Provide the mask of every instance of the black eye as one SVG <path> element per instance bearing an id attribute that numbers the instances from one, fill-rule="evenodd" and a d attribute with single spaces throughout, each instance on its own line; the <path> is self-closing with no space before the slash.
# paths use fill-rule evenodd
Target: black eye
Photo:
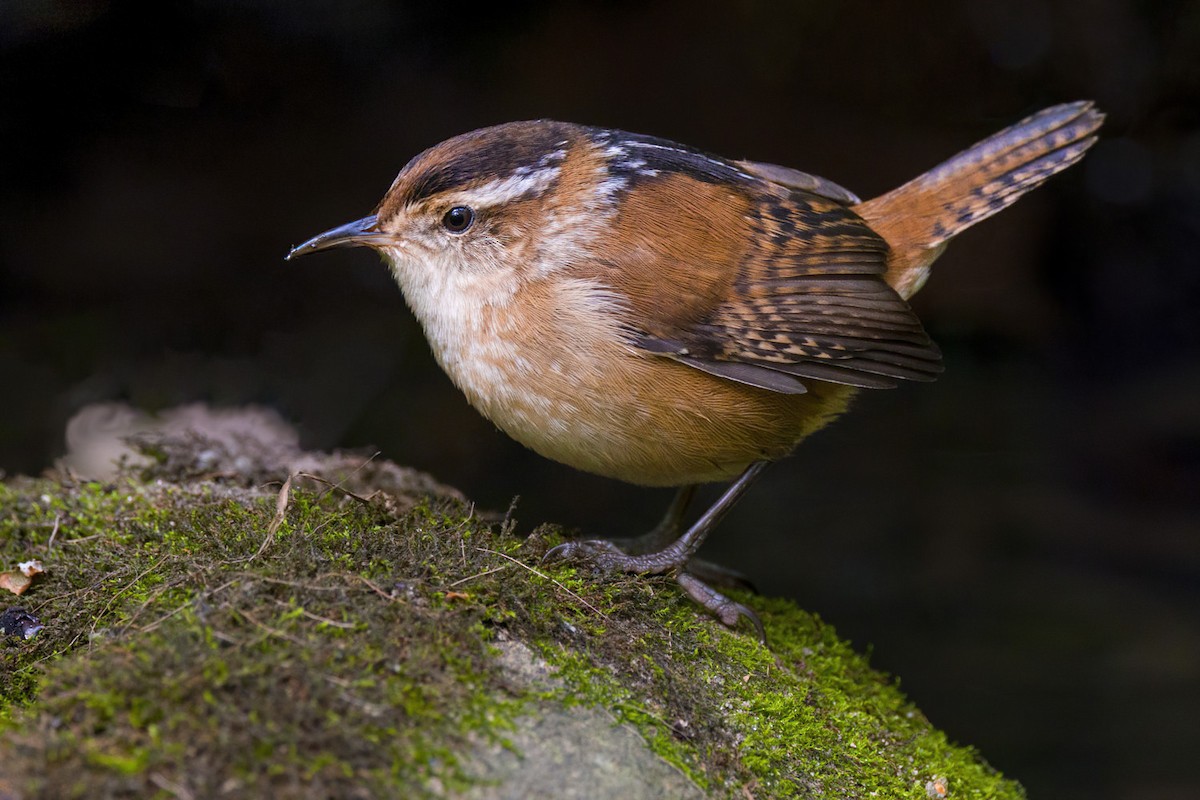
<path id="1" fill-rule="evenodd" d="M 446 212 L 442 219 L 443 226 L 449 231 L 453 233 L 461 233 L 468 229 L 474 221 L 475 215 L 474 211 L 470 208 L 465 206 L 458 206 L 452 208 Z"/>

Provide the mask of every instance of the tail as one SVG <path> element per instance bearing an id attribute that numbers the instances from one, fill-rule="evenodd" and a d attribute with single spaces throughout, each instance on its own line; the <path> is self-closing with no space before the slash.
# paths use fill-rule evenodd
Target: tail
<path id="1" fill-rule="evenodd" d="M 891 245 L 886 279 L 905 299 L 916 293 L 926 281 L 931 264 L 955 235 L 1004 208 L 1058 172 L 1079 161 L 1096 140 L 1095 133 L 1105 117 L 1087 100 L 1045 109 L 985 139 L 897 189 L 852 207 Z"/>

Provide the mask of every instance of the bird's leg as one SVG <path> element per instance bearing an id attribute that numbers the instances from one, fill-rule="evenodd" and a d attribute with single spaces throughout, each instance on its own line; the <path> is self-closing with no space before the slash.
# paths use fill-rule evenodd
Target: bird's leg
<path id="1" fill-rule="evenodd" d="M 691 597 L 728 625 L 736 624 L 738 616 L 745 616 L 753 622 L 762 639 L 762 626 L 754 613 L 749 609 L 728 599 L 707 585 L 688 568 L 689 563 L 710 532 L 736 503 L 767 465 L 766 460 L 752 463 L 726 490 L 710 508 L 682 535 L 660 549 L 649 552 L 626 553 L 611 541 L 601 540 L 574 541 L 561 544 L 547 552 L 542 561 L 579 561 L 593 564 L 602 570 L 643 574 L 658 574 L 674 570 L 680 584 Z M 664 519 L 650 536 L 660 535 L 673 524 L 676 528 L 690 498 L 686 488 L 677 495 Z"/>
<path id="2" fill-rule="evenodd" d="M 637 537 L 611 539 L 611 543 L 625 553 L 631 555 L 639 555 L 661 551 L 679 538 L 683 530 L 683 519 L 698 487 L 694 484 L 680 488 L 676 493 L 664 516 L 658 524 L 647 533 Z M 688 561 L 687 572 L 705 582 L 728 588 L 754 589 L 752 582 L 740 572 L 704 559 L 693 557 Z"/>
<path id="3" fill-rule="evenodd" d="M 656 526 L 645 534 L 634 538 L 614 539 L 613 543 L 624 552 L 631 555 L 638 555 L 656 552 L 668 546 L 680 536 L 684 516 L 698 488 L 695 484 L 679 488 L 671 502 L 664 516 Z"/>
<path id="4" fill-rule="evenodd" d="M 758 461 L 751 464 L 701 517 L 683 534 L 659 550 L 643 553 L 627 554 L 609 540 L 588 540 L 567 542 L 549 550 L 543 560 L 588 561 L 605 570 L 647 574 L 657 574 L 684 567 L 703 543 L 708 535 L 759 475 L 768 462 Z M 668 522 L 676 512 L 675 505 L 682 505 L 677 497 L 663 522 Z"/>

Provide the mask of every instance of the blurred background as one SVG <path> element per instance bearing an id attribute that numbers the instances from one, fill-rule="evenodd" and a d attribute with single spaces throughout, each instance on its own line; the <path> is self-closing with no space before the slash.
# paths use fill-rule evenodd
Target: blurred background
<path id="1" fill-rule="evenodd" d="M 121 399 L 149 412 L 191 402 L 269 405 L 297 425 L 308 448 L 355 448 L 427 470 L 488 508 L 505 509 L 516 494 L 521 531 L 552 520 L 597 536 L 635 533 L 655 522 L 670 496 L 587 476 L 525 452 L 473 412 L 438 369 L 388 273 L 368 251 L 338 251 L 284 264 L 289 246 L 369 212 L 407 159 L 443 138 L 500 121 L 544 116 L 659 135 L 729 156 L 780 163 L 825 176 L 867 197 L 891 188 L 1016 119 L 1052 103 L 1092 97 L 1109 116 L 1101 141 L 1083 163 L 955 242 L 914 304 L 946 355 L 940 382 L 861 395 L 851 413 L 771 470 L 712 538 L 705 554 L 749 574 L 765 593 L 789 596 L 823 616 L 894 675 L 932 721 L 1025 784 L 1033 798 L 1197 798 L 1200 784 L 1200 314 L 1200 3 L 1117 0 L 935 0 L 923 3 L 637 2 L 537 4 L 412 4 L 365 0 L 159 0 L 153 3 L 0 0 L 0 470 L 36 474 L 62 452 L 65 421 L 85 404 Z"/>

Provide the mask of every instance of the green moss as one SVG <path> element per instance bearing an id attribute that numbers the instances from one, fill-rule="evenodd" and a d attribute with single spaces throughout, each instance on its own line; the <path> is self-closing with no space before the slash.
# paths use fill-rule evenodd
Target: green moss
<path id="1" fill-rule="evenodd" d="M 41 556 L 50 571 L 24 599 L 48 628 L 30 643 L 5 643 L 5 740 L 31 756 L 23 765 L 29 783 L 48 796 L 82 796 L 115 791 L 176 771 L 182 749 L 192 770 L 174 777 L 201 795 L 215 795 L 230 778 L 247 791 L 278 792 L 293 784 L 338 794 L 355 786 L 423 793 L 434 783 L 451 789 L 469 782 L 453 746 L 475 733 L 504 730 L 517 706 L 488 697 L 486 642 L 470 629 L 476 616 L 451 613 L 427 581 L 441 570 L 420 567 L 410 550 L 443 548 L 436 526 L 462 522 L 463 510 L 427 509 L 402 524 L 354 501 L 296 491 L 269 550 L 254 559 L 274 512 L 274 497 L 212 485 L 153 488 L 130 481 L 116 487 L 58 485 L 35 480 L 4 491 L 5 561 Z M 402 577 L 418 588 L 403 600 L 390 594 Z M 53 550 L 44 552 L 55 519 L 59 524 Z M 42 724 L 53 718 L 64 724 L 50 732 Z"/>
<path id="2" fill-rule="evenodd" d="M 924 783 L 935 774 L 949 776 L 954 797 L 1021 797 L 1020 788 L 992 771 L 971 750 L 952 746 L 881 676 L 819 620 L 781 601 L 741 598 L 764 613 L 771 649 L 698 613 L 669 579 L 597 575 L 581 567 L 539 567 L 540 556 L 559 539 L 548 527 L 523 540 L 483 523 L 462 503 L 424 498 L 401 514 L 387 497 L 370 501 L 319 486 L 292 487 L 284 516 L 263 548 L 277 511 L 277 488 L 207 480 L 169 483 L 151 476 L 125 478 L 113 485 L 24 479 L 0 485 L 0 556 L 6 564 L 40 557 L 49 570 L 20 601 L 48 626 L 35 640 L 6 640 L 0 650 L 0 747 L 9 754 L 6 777 L 35 797 L 152 796 L 176 785 L 195 796 L 447 796 L 478 782 L 471 755 L 482 743 L 511 748 L 509 736 L 534 704 L 599 706 L 640 731 L 651 750 L 715 796 L 925 796 Z M 524 643 L 555 671 L 552 684 L 526 686 L 505 673 L 496 654 L 501 639 Z"/>

